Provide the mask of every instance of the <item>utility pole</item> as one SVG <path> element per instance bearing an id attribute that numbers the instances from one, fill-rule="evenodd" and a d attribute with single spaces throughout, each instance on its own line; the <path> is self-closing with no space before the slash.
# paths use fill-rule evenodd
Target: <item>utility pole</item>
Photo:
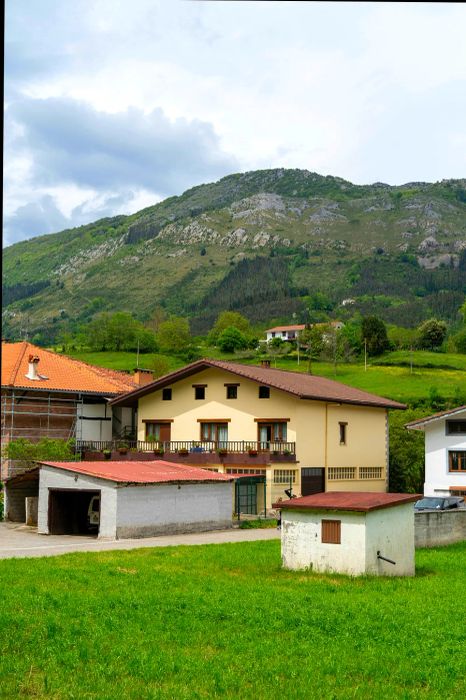
<path id="1" fill-rule="evenodd" d="M 296 334 L 297 342 L 297 363 L 299 367 L 300 361 L 300 351 L 299 336 L 299 332 L 298 330 Z"/>
<path id="2" fill-rule="evenodd" d="M 364 349 L 365 367 L 365 371 L 367 371 L 367 340 L 368 339 L 364 338 Z"/>
<path id="3" fill-rule="evenodd" d="M 137 346 L 137 356 L 136 369 L 140 368 L 139 367 L 139 341 L 138 339 Z"/>

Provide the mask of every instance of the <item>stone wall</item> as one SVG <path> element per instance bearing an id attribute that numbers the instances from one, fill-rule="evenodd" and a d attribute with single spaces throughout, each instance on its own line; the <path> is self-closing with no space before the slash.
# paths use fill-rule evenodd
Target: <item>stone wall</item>
<path id="1" fill-rule="evenodd" d="M 466 509 L 460 509 L 458 510 L 423 512 L 415 513 L 415 544 L 416 548 L 427 547 L 433 547 L 451 544 L 459 541 L 466 540 Z"/>

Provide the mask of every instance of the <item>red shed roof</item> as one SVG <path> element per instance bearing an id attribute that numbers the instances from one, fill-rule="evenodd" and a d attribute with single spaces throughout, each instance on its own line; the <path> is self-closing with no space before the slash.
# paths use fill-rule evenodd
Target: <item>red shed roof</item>
<path id="1" fill-rule="evenodd" d="M 113 396 L 131 391 L 139 386 L 129 375 L 119 371 L 94 366 L 36 346 L 26 341 L 14 343 L 2 342 L 1 386 L 5 388 L 22 388 L 38 390 L 99 394 L 105 396 Z M 26 377 L 28 373 L 30 356 L 38 358 L 37 369 L 40 379 L 32 380 Z"/>
<path id="2" fill-rule="evenodd" d="M 416 501 L 422 497 L 418 494 L 390 493 L 358 492 L 324 492 L 273 504 L 273 508 L 285 510 L 329 510 L 352 511 L 366 512 L 378 509 L 386 508 Z"/>
<path id="3" fill-rule="evenodd" d="M 48 466 L 80 474 L 120 483 L 138 483 L 145 484 L 160 483 L 233 481 L 231 476 L 217 473 L 194 467 L 172 463 L 167 461 L 159 460 L 153 462 L 145 461 L 125 461 L 65 462 L 40 462 L 41 465 Z"/>

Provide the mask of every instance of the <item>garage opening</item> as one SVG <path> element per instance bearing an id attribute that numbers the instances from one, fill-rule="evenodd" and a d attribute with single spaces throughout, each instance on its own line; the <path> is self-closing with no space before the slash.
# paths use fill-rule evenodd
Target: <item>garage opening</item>
<path id="1" fill-rule="evenodd" d="M 50 534 L 87 535 L 94 536 L 98 535 L 100 518 L 100 491 L 49 490 L 48 526 Z"/>

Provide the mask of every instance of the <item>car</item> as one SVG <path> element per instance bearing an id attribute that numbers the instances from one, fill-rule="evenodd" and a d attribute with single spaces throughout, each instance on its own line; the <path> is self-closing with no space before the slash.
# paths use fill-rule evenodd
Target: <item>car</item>
<path id="1" fill-rule="evenodd" d="M 414 507 L 416 511 L 431 510 L 439 510 L 443 511 L 448 510 L 465 507 L 464 497 L 425 497 L 417 501 L 416 500 Z"/>
<path id="2" fill-rule="evenodd" d="M 88 508 L 87 517 L 88 529 L 91 533 L 93 531 L 98 531 L 100 523 L 100 495 L 95 495 L 91 497 Z"/>

